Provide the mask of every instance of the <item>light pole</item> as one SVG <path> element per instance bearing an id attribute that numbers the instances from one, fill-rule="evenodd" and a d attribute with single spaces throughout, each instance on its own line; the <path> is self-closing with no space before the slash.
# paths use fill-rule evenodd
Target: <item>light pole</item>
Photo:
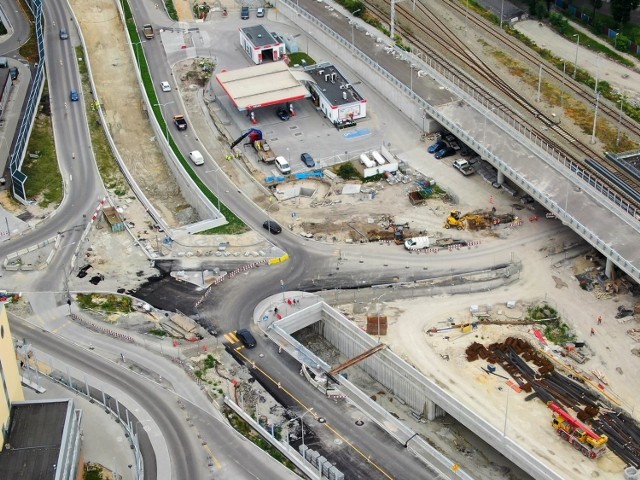
<path id="1" fill-rule="evenodd" d="M 501 30 L 503 29 L 503 25 L 504 7 L 504 0 L 502 0 L 501 5 L 500 22 L 500 28 Z"/>
<path id="2" fill-rule="evenodd" d="M 563 71 L 562 84 L 560 102 L 561 114 L 562 116 L 563 110 L 564 89 L 565 88 L 566 68 L 566 63 L 567 62 L 563 61 Z"/>
<path id="3" fill-rule="evenodd" d="M 621 119 L 622 115 L 624 96 L 623 97 L 623 98 L 619 100 L 620 106 L 618 124 L 617 129 L 616 146 L 619 146 L 620 138 Z"/>
<path id="4" fill-rule="evenodd" d="M 301 427 L 302 445 L 304 445 L 304 416 L 310 413 L 315 409 L 313 407 L 308 410 L 301 416 L 300 415 Z"/>
<path id="5" fill-rule="evenodd" d="M 614 43 L 614 50 L 617 50 L 617 39 L 620 33 L 619 32 L 615 34 Z"/>
<path id="6" fill-rule="evenodd" d="M 595 80 L 594 93 L 598 94 L 598 88 L 600 69 L 600 63 L 602 58 L 600 54 L 598 52 L 597 56 L 596 69 L 596 76 Z"/>
<path id="7" fill-rule="evenodd" d="M 574 34 L 573 37 L 577 37 L 576 44 L 576 49 L 574 65 L 574 70 L 573 77 L 574 81 L 576 79 L 577 71 L 578 52 L 579 48 L 579 42 L 580 34 Z"/>
<path id="8" fill-rule="evenodd" d="M 353 18 L 350 22 L 351 26 L 351 42 L 353 46 L 355 46 L 355 42 L 354 29 L 355 21 Z M 361 11 L 361 9 L 358 9 L 353 12 L 352 11 L 352 16 L 355 17 L 355 14 Z"/>
<path id="9" fill-rule="evenodd" d="M 219 173 L 218 173 L 221 169 L 222 168 L 218 165 L 216 169 L 212 170 L 205 171 L 205 173 L 216 173 L 216 177 L 215 178 L 216 180 L 215 193 L 217 200 L 217 207 L 219 213 L 220 211 L 220 197 L 218 185 L 219 185 L 219 180 L 218 182 L 219 177 Z"/>
<path id="10" fill-rule="evenodd" d="M 143 42 L 144 41 L 141 41 L 137 42 L 131 42 L 131 46 L 135 46 L 135 50 L 134 54 L 136 58 L 138 71 L 140 70 L 140 56 L 138 48 Z"/>
<path id="11" fill-rule="evenodd" d="M 166 106 L 174 103 L 174 100 L 163 104 L 159 103 L 158 104 L 154 104 L 154 106 L 158 106 L 161 108 L 161 112 L 163 119 L 165 123 L 165 138 L 168 143 L 168 122 L 166 118 L 164 118 L 164 114 L 163 109 Z"/>
<path id="12" fill-rule="evenodd" d="M 594 116 L 593 127 L 591 141 L 592 144 L 596 143 L 596 135 L 597 117 L 599 102 L 600 93 L 597 93 L 596 98 L 596 102 Z"/>

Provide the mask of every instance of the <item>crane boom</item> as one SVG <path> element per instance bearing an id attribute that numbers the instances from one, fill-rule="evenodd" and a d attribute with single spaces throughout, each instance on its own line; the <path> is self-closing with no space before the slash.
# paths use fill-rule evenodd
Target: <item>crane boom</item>
<path id="1" fill-rule="evenodd" d="M 601 441 L 601 436 L 592 431 L 590 428 L 571 415 L 555 403 L 551 401 L 546 404 L 551 410 L 560 415 L 564 418 L 566 422 L 573 426 L 575 428 L 580 428 L 583 432 L 596 441 Z"/>

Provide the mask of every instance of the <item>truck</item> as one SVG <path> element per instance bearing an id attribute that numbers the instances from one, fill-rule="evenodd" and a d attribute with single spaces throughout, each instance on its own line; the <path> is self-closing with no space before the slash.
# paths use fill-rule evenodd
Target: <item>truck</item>
<path id="1" fill-rule="evenodd" d="M 179 114 L 181 115 L 174 115 L 173 120 L 178 130 L 186 130 L 187 128 L 187 122 L 184 116 L 184 115 Z"/>
<path id="2" fill-rule="evenodd" d="M 154 30 L 151 24 L 144 24 L 143 27 L 143 34 L 146 39 L 153 39 L 154 37 Z"/>
<path id="3" fill-rule="evenodd" d="M 476 171 L 474 169 L 469 163 L 466 159 L 458 159 L 453 162 L 453 167 L 460 171 L 464 176 L 467 176 L 472 174 Z"/>
<path id="4" fill-rule="evenodd" d="M 410 251 L 424 249 L 430 246 L 429 236 L 421 236 L 419 237 L 414 237 L 407 239 L 404 243 L 405 249 Z"/>
<path id="5" fill-rule="evenodd" d="M 546 406 L 554 412 L 552 423 L 552 427 L 557 431 L 558 435 L 586 457 L 592 459 L 596 459 L 602 456 L 607 450 L 606 445 L 608 438 L 606 435 L 600 435 L 592 431 L 590 428 L 568 413 L 552 401 L 548 401 Z"/>
<path id="6" fill-rule="evenodd" d="M 259 139 L 252 142 L 255 149 L 260 160 L 261 161 L 267 163 L 273 163 L 277 157 L 265 139 Z"/>

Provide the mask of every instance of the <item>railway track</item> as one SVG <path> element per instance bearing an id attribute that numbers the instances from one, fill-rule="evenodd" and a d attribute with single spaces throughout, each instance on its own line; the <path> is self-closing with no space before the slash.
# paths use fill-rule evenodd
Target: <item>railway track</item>
<path id="1" fill-rule="evenodd" d="M 411 32 L 402 31 L 404 37 L 447 69 L 455 72 L 461 81 L 466 83 L 470 89 L 480 93 L 492 104 L 504 114 L 513 118 L 533 132 L 555 150 L 577 163 L 585 170 L 605 184 L 610 186 L 635 209 L 640 208 L 640 178 L 628 173 L 617 164 L 611 161 L 581 142 L 564 129 L 555 121 L 536 108 L 531 102 L 493 72 L 492 68 L 471 52 L 455 33 L 442 24 L 442 20 L 421 3 L 416 2 L 416 11 L 412 11 L 408 5 L 396 4 L 396 16 L 401 18 L 410 25 Z M 553 132 L 584 158 L 578 159 L 563 146 L 552 140 L 536 126 L 523 118 L 489 92 L 478 86 L 475 79 L 479 77 L 491 85 L 501 93 L 516 103 L 524 112 L 543 124 L 544 128 Z M 468 19 L 485 32 L 503 42 L 509 40 L 504 35 L 474 16 L 469 14 Z M 473 72 L 474 78 L 471 78 L 458 67 L 434 50 L 429 44 L 437 44 L 464 65 L 465 70 Z M 364 2 L 370 12 L 382 22 L 388 22 L 387 10 L 380 9 L 376 4 Z M 543 61 L 522 48 L 512 48 L 516 51 L 526 53 L 528 61 L 539 65 Z M 629 131 L 640 136 L 640 126 L 626 118 Z M 464 14 L 464 10 L 458 3 L 445 0 L 446 4 L 459 13 Z M 586 94 L 581 88 L 571 85 L 572 91 L 584 98 Z M 604 104 L 610 115 L 614 110 Z M 594 162 L 603 168 L 594 167 Z M 603 114 L 607 115 L 607 110 L 603 109 Z M 555 68 L 548 67 L 555 72 Z"/>

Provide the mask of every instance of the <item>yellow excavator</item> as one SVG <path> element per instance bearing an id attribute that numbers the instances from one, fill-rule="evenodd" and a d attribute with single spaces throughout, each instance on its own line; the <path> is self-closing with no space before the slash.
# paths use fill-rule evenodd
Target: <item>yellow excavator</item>
<path id="1" fill-rule="evenodd" d="M 444 227 L 445 229 L 456 228 L 461 231 L 467 227 L 471 229 L 483 229 L 489 227 L 489 220 L 485 215 L 477 214 L 468 214 L 462 215 L 459 210 L 452 210 L 446 220 Z"/>

